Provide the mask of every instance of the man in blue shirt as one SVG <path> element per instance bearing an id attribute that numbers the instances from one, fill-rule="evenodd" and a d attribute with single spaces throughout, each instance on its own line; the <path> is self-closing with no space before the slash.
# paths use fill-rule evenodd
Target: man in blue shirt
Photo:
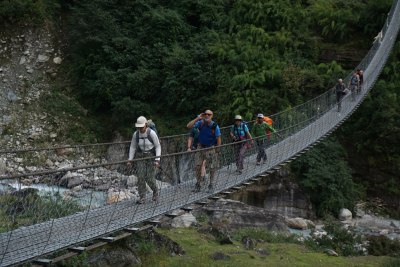
<path id="1" fill-rule="evenodd" d="M 242 117 L 240 115 L 236 115 L 234 119 L 234 126 L 233 124 L 230 131 L 230 135 L 231 137 L 233 142 L 239 142 L 234 146 L 235 150 L 235 156 L 236 164 L 237 168 L 236 173 L 241 174 L 244 168 L 243 163 L 244 159 L 244 155 L 247 149 L 250 145 L 248 142 L 244 142 L 243 140 L 251 140 L 251 143 L 253 143 L 252 137 L 250 133 L 247 124 L 242 121 Z"/>
<path id="2" fill-rule="evenodd" d="M 187 126 L 189 129 L 196 128 L 199 130 L 198 145 L 197 149 L 201 149 L 195 153 L 196 179 L 197 181 L 195 187 L 194 192 L 199 192 L 201 188 L 201 184 L 204 183 L 205 177 L 201 175 L 201 167 L 205 162 L 206 166 L 206 169 L 209 169 L 210 182 L 208 187 L 209 191 L 213 191 L 213 181 L 215 174 L 215 172 L 219 165 L 218 162 L 218 155 L 215 146 L 221 146 L 221 134 L 219 126 L 212 120 L 213 116 L 213 112 L 211 110 L 207 110 L 203 113 L 202 113 L 193 120 L 188 123 Z"/>

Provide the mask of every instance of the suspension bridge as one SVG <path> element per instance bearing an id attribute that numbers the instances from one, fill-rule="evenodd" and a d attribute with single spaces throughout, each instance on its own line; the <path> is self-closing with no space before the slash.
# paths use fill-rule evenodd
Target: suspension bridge
<path id="1" fill-rule="evenodd" d="M 355 111 L 372 88 L 385 64 L 396 40 L 400 22 L 400 1 L 395 0 L 379 37 L 374 43 L 366 56 L 356 68 L 364 70 L 364 86 L 354 101 L 349 94 L 342 99 L 341 112 L 337 112 L 336 95 L 333 89 L 329 89 L 325 93 L 294 108 L 271 116 L 281 139 L 273 135 L 266 150 L 268 158 L 264 164 L 256 165 L 256 148 L 250 148 L 246 154 L 243 173 L 239 175 L 235 172 L 234 147 L 229 141 L 229 127 L 222 128 L 222 144 L 219 155 L 220 167 L 216 173 L 213 191 L 192 192 L 195 182 L 193 160 L 195 151 L 186 151 L 186 134 L 165 137 L 161 138 L 163 154 L 161 158 L 164 183 L 159 182 L 160 192 L 158 201 L 153 201 L 148 197 L 145 204 L 137 205 L 135 196 L 126 197 L 131 173 L 126 167 L 129 142 L 94 144 L 13 150 L 9 149 L 0 151 L 0 155 L 8 160 L 22 159 L 37 164 L 29 173 L 24 169 L 17 169 L 15 173 L 0 177 L 1 186 L 10 183 L 21 189 L 27 183 L 50 183 L 53 191 L 49 193 L 38 192 L 44 197 L 28 193 L 21 199 L 12 194 L 0 193 L 0 203 L 3 207 L 0 229 L 0 266 L 10 266 L 33 260 L 47 254 L 107 235 L 191 204 L 244 183 L 250 179 L 284 165 L 300 155 L 334 131 L 338 127 Z M 67 210 L 68 198 L 59 197 L 65 190 L 65 186 L 74 187 L 66 177 L 77 179 L 91 190 L 84 189 L 86 202 Z M 62 158 L 71 164 L 50 168 L 44 168 L 44 159 L 58 159 Z M 107 197 L 99 197 L 102 191 L 95 184 L 114 188 L 114 200 L 110 201 Z M 88 156 L 99 159 L 86 164 L 82 159 Z M 99 178 L 101 172 L 116 177 L 108 179 Z M 149 157 L 141 160 L 152 162 L 155 158 Z M 344 79 L 346 85 L 349 80 L 350 75 Z M 106 159 L 106 154 L 115 156 Z"/>

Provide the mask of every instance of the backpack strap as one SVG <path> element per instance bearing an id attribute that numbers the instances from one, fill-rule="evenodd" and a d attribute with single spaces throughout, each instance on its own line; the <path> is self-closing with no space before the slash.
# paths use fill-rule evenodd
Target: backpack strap
<path id="1" fill-rule="evenodd" d="M 234 132 L 236 136 L 240 139 L 241 135 L 240 134 L 239 128 L 235 123 L 234 125 Z M 240 126 L 243 131 L 244 131 L 244 124 L 245 123 L 241 122 Z M 245 135 L 246 137 L 246 134 Z"/>
<path id="2" fill-rule="evenodd" d="M 146 136 L 141 138 L 139 136 L 139 131 L 137 131 L 135 132 L 136 136 L 137 150 L 139 150 L 141 153 L 141 149 L 139 145 L 139 139 L 148 139 L 154 146 L 154 142 L 153 139 L 150 134 L 152 130 L 149 128 L 147 128 L 146 132 Z"/>
<path id="3" fill-rule="evenodd" d="M 215 137 L 215 130 L 218 125 L 213 121 L 212 120 L 212 124 L 211 126 L 207 126 L 211 128 L 212 135 Z M 199 129 L 200 132 L 201 130 L 205 124 L 205 123 L 204 119 L 201 124 L 198 129 Z"/>

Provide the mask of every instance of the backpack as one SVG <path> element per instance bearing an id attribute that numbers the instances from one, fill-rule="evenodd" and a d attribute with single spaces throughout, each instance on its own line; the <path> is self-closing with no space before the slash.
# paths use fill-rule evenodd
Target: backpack
<path id="1" fill-rule="evenodd" d="M 357 85 L 359 81 L 359 78 L 357 76 L 353 76 L 351 79 L 351 84 L 353 85 Z"/>
<path id="2" fill-rule="evenodd" d="M 211 127 L 212 134 L 215 138 L 215 130 L 218 125 L 213 120 Z M 198 127 L 199 131 L 200 132 L 202 128 L 205 124 L 205 121 L 203 120 L 199 128 Z"/>
<path id="3" fill-rule="evenodd" d="M 263 121 L 267 123 L 268 125 L 272 126 L 273 122 L 273 121 L 270 117 L 266 116 L 264 116 Z M 267 132 L 267 136 L 268 140 L 270 140 L 271 132 L 269 129 Z"/>
<path id="4" fill-rule="evenodd" d="M 154 142 L 150 134 L 151 130 L 152 130 L 151 128 L 147 128 L 146 133 L 146 137 L 139 137 L 139 134 L 137 130 L 136 133 L 136 142 L 137 146 L 136 146 L 138 151 L 141 152 L 142 152 L 142 151 L 139 145 L 139 139 L 147 139 L 154 145 Z M 154 150 L 154 146 L 153 148 L 152 150 Z"/>
<path id="5" fill-rule="evenodd" d="M 217 138 L 215 138 L 215 130 L 218 125 L 217 123 L 213 121 L 211 127 L 210 125 L 212 134 L 215 139 L 215 144 L 217 144 Z M 203 120 L 199 128 L 198 127 L 199 133 L 200 134 L 202 128 L 205 124 L 205 121 Z"/>
<path id="6" fill-rule="evenodd" d="M 265 115 L 263 119 L 264 121 L 265 122 L 271 126 L 272 126 L 273 122 L 273 121 L 270 117 L 266 116 Z"/>
<path id="7" fill-rule="evenodd" d="M 147 121 L 147 126 L 151 129 L 157 133 L 155 134 L 158 134 L 155 123 L 150 119 Z"/>

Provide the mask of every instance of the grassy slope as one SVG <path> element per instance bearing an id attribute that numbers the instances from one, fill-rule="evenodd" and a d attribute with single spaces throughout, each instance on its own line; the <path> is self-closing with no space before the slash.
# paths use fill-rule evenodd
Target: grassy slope
<path id="1" fill-rule="evenodd" d="M 286 243 L 261 243 L 257 244 L 257 248 L 261 248 L 267 251 L 270 255 L 264 256 L 259 254 L 254 250 L 247 250 L 238 241 L 231 245 L 220 245 L 211 235 L 198 233 L 193 227 L 188 229 L 157 229 L 158 232 L 167 236 L 181 245 L 186 252 L 186 254 L 182 256 L 169 257 L 164 254 L 159 254 L 146 261 L 146 266 L 275 266 L 322 266 L 326 267 L 335 266 L 381 266 L 388 261 L 389 257 L 364 256 L 362 257 L 337 257 L 329 256 L 323 253 L 314 252 L 301 245 Z M 215 261 L 209 256 L 216 252 L 220 252 L 230 256 L 230 260 L 223 260 Z"/>

